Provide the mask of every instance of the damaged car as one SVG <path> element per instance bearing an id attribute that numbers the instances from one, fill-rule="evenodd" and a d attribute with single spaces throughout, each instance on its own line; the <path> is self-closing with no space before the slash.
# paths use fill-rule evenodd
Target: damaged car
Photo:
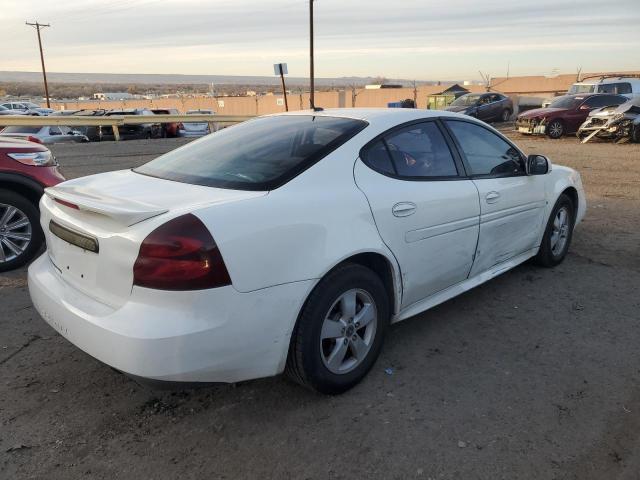
<path id="1" fill-rule="evenodd" d="M 578 130 L 577 135 L 585 143 L 595 137 L 605 140 L 612 140 L 618 143 L 625 143 L 630 141 L 636 143 L 640 143 L 640 98 L 636 98 L 617 106 L 611 106 L 598 109 L 591 112 L 586 121 L 582 124 Z"/>
<path id="2" fill-rule="evenodd" d="M 516 131 L 524 134 L 539 135 L 546 135 L 550 138 L 557 139 L 565 135 L 576 133 L 578 129 L 584 122 L 592 110 L 610 106 L 617 106 L 627 102 L 628 98 L 621 95 L 603 94 L 581 94 L 579 95 L 565 95 L 557 98 L 546 108 L 540 108 L 526 111 L 518 115 L 515 126 Z"/>

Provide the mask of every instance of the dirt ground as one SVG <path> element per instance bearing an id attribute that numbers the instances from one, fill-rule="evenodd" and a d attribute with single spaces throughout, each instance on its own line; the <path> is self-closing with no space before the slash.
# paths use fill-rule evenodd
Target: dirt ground
<path id="1" fill-rule="evenodd" d="M 640 145 L 580 144 L 573 138 L 556 141 L 512 135 L 530 153 L 540 153 L 581 171 L 590 204 L 585 222 L 577 228 L 568 259 L 555 269 L 542 269 L 526 264 L 432 310 L 391 327 L 381 358 L 362 384 L 338 397 L 317 396 L 279 377 L 182 391 L 153 391 L 106 367 L 73 346 L 42 321 L 29 302 L 24 269 L 0 277 L 0 478 L 73 479 L 77 478 L 230 479 L 248 478 L 309 479 L 475 479 L 640 480 L 640 214 Z M 68 177 L 137 165 L 179 144 L 175 139 L 53 147 Z"/>

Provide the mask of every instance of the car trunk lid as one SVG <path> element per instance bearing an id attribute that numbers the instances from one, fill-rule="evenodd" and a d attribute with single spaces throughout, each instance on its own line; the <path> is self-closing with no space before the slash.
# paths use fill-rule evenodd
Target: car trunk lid
<path id="1" fill-rule="evenodd" d="M 143 240 L 151 231 L 172 218 L 208 206 L 263 196 L 268 192 L 229 190 L 181 183 L 138 174 L 129 170 L 96 175 L 66 182 L 46 190 L 41 205 L 41 224 L 46 237 L 48 254 L 63 280 L 89 297 L 116 308 L 122 305 L 130 297 L 133 281 L 133 267 Z"/>

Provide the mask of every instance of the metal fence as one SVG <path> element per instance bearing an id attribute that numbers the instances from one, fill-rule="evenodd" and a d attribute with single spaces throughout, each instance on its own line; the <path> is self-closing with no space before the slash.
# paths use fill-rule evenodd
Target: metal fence
<path id="1" fill-rule="evenodd" d="M 115 141 L 121 140 L 118 127 L 126 125 L 134 125 L 160 123 L 208 123 L 211 131 L 215 130 L 217 125 L 226 125 L 239 123 L 255 117 L 251 116 L 231 116 L 204 114 L 176 115 L 157 114 L 159 115 L 115 115 L 93 116 L 66 116 L 60 115 L 44 116 L 12 115 L 0 116 L 0 123 L 4 126 L 64 126 L 68 127 L 79 126 L 109 126 L 113 128 Z"/>

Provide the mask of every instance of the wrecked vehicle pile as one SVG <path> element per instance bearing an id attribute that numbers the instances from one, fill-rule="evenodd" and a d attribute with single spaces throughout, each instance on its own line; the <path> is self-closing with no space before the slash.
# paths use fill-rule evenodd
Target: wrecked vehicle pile
<path id="1" fill-rule="evenodd" d="M 580 127 L 577 132 L 577 136 L 582 139 L 582 143 L 586 143 L 595 137 L 605 140 L 612 140 L 617 143 L 626 143 L 630 141 L 636 143 L 640 143 L 640 98 L 636 98 L 617 106 L 610 106 L 595 110 L 590 113 L 587 119 Z"/>

